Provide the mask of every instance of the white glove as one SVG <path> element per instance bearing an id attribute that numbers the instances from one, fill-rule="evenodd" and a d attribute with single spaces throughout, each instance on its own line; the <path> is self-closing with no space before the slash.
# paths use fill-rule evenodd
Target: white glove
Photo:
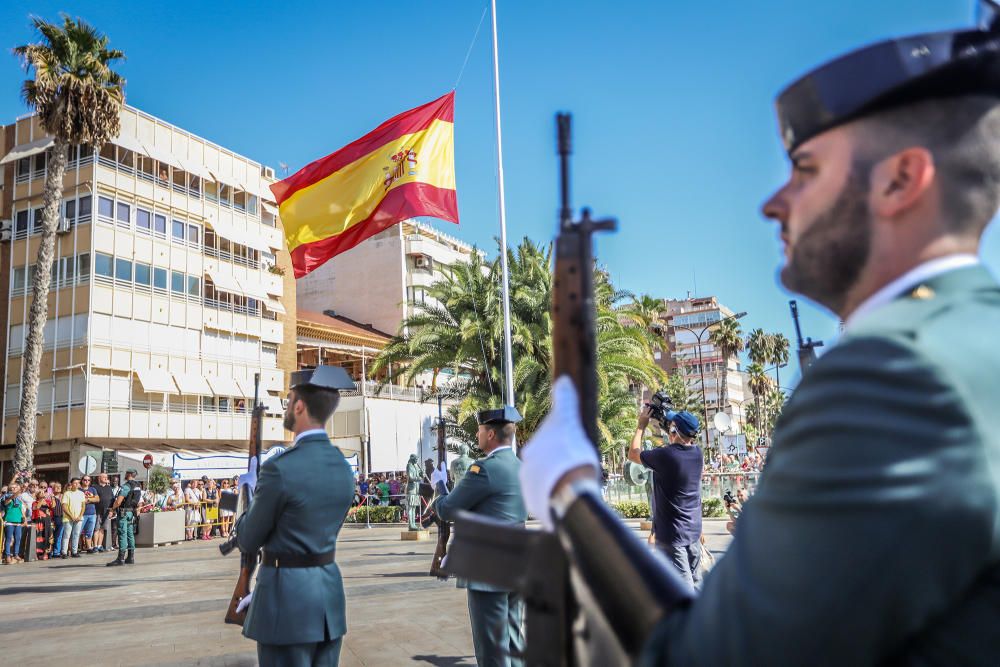
<path id="1" fill-rule="evenodd" d="M 441 462 L 438 468 L 431 474 L 431 485 L 436 490 L 439 482 L 443 483 L 447 489 L 448 474 L 447 467 L 445 462 Z"/>
<path id="2" fill-rule="evenodd" d="M 257 472 L 256 457 L 250 457 L 249 460 L 248 471 L 245 473 L 240 475 L 238 480 L 239 488 L 245 484 L 249 486 L 250 493 L 254 492 L 257 482 Z"/>
<path id="3" fill-rule="evenodd" d="M 596 449 L 585 433 L 579 416 L 578 397 L 574 386 L 568 377 L 562 376 L 554 383 L 552 393 L 552 409 L 523 450 L 520 477 L 522 495 L 529 513 L 538 518 L 546 529 L 550 530 L 554 528 L 548 502 L 556 485 L 567 472 L 582 466 L 593 466 L 596 479 L 600 479 L 600 464 Z"/>
<path id="4" fill-rule="evenodd" d="M 248 607 L 249 607 L 253 595 L 253 591 L 250 591 L 245 597 L 240 600 L 236 608 L 236 613 L 240 613 Z"/>

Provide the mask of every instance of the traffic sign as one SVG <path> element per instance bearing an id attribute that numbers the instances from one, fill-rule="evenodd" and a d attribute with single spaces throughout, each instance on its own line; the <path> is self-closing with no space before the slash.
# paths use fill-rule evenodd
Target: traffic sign
<path id="1" fill-rule="evenodd" d="M 93 457 L 89 455 L 85 455 L 79 460 L 78 467 L 81 473 L 85 475 L 90 475 L 97 471 L 98 465 L 97 460 Z"/>
<path id="2" fill-rule="evenodd" d="M 148 469 L 152 467 L 153 463 L 153 458 L 151 454 L 146 454 L 143 459 L 143 464 L 144 468 Z"/>

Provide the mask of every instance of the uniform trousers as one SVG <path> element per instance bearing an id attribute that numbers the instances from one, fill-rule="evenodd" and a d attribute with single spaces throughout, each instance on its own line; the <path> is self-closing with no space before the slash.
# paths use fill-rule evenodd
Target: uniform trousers
<path id="1" fill-rule="evenodd" d="M 260 667 L 338 667 L 343 636 L 332 640 L 316 642 L 282 645 L 258 643 L 257 648 L 258 659 Z"/>
<path id="2" fill-rule="evenodd" d="M 525 663 L 519 658 L 511 657 L 512 653 L 522 654 L 524 649 L 524 638 L 522 629 L 523 604 L 517 594 L 505 592 L 487 592 L 468 589 L 467 592 L 473 639 L 478 667 L 520 667 Z"/>

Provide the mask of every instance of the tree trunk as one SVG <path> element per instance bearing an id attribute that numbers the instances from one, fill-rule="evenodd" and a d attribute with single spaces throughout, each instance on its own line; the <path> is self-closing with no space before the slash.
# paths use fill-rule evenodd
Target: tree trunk
<path id="1" fill-rule="evenodd" d="M 68 144 L 57 137 L 47 163 L 47 173 L 43 196 L 42 230 L 33 280 L 33 296 L 28 316 L 26 340 L 22 360 L 22 387 L 14 464 L 15 472 L 29 472 L 33 470 L 34 448 L 36 436 L 36 416 L 38 401 L 40 363 L 43 350 L 43 333 L 47 318 L 48 304 L 56 232 L 63 195 L 63 180 L 67 159 Z"/>

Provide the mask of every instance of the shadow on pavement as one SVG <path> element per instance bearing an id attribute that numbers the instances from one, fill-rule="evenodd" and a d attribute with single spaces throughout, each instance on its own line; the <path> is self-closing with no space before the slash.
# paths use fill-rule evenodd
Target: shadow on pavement
<path id="1" fill-rule="evenodd" d="M 474 656 L 449 656 L 427 655 L 413 655 L 412 660 L 416 662 L 423 662 L 440 667 L 465 666 L 476 664 Z"/>
<path id="2" fill-rule="evenodd" d="M 36 593 L 55 593 L 72 592 L 107 588 L 110 587 L 123 585 L 115 582 L 101 582 L 103 583 L 91 584 L 51 585 L 25 586 L 7 586 L 0 589 L 0 596 L 20 594 L 27 593 L 31 594 Z"/>

